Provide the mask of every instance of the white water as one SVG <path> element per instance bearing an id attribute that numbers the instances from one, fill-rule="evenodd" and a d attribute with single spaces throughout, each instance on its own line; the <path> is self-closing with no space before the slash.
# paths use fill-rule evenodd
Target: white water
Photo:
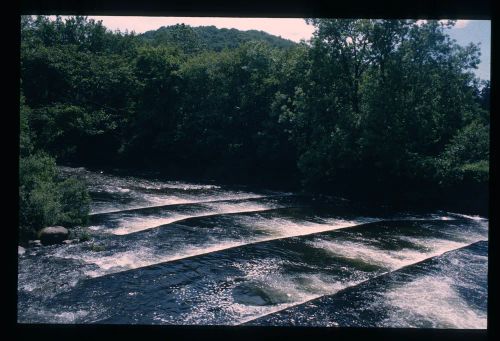
<path id="1" fill-rule="evenodd" d="M 193 302 L 193 309 L 185 315 L 170 315 L 161 309 L 155 310 L 153 320 L 179 324 L 198 324 L 202 321 L 216 321 L 220 314 L 225 315 L 230 324 L 239 324 L 327 295 L 368 280 L 366 273 L 355 271 L 355 277 L 348 280 L 330 277 L 328 273 L 283 272 L 283 260 L 274 258 L 254 259 L 239 260 L 231 264 L 242 272 L 243 284 L 253 284 L 278 302 L 270 305 L 254 305 L 242 302 L 242 298 L 233 295 L 231 290 L 241 282 L 231 283 L 231 278 L 213 278 L 203 287 L 185 285 L 171 288 L 180 302 L 187 300 Z M 85 274 L 92 277 L 138 268 L 270 240 L 293 237 L 340 229 L 380 219 L 365 217 L 357 219 L 320 219 L 316 217 L 315 222 L 283 218 L 266 218 L 257 214 L 253 216 L 233 216 L 234 223 L 216 227 L 229 229 L 240 228 L 257 232 L 246 238 L 230 239 L 223 234 L 211 239 L 210 229 L 206 229 L 206 239 L 199 243 L 180 242 L 176 249 L 162 252 L 139 241 L 127 250 L 109 255 L 105 252 L 91 252 L 80 250 L 82 244 L 43 248 L 48 255 L 47 264 L 54 257 L 78 259 L 96 265 L 98 269 L 86 270 Z M 188 218 L 217 214 L 262 211 L 278 207 L 270 204 L 246 203 L 206 203 L 206 199 L 234 199 L 263 197 L 252 193 L 234 192 L 203 194 L 197 196 L 141 193 L 139 189 L 158 190 L 170 188 L 187 190 L 220 190 L 219 186 L 194 185 L 171 182 L 154 182 L 106 176 L 102 182 L 94 187 L 102 191 L 133 196 L 135 201 L 114 208 L 137 208 L 163 206 L 167 203 L 194 203 L 203 201 L 206 208 L 195 212 L 170 213 L 117 218 L 118 227 L 108 231 L 114 234 L 123 235 L 144 230 Z M 389 326 L 414 326 L 411 322 L 416 320 L 435 321 L 435 327 L 464 328 L 481 328 L 486 325 L 486 315 L 471 309 L 455 290 L 453 280 L 443 277 L 425 277 L 401 286 L 387 293 L 385 298 L 392 310 L 385 323 Z M 381 266 L 391 271 L 469 244 L 485 237 L 487 230 L 487 219 L 455 213 L 411 217 L 416 220 L 427 219 L 450 220 L 457 216 L 473 220 L 485 227 L 484 231 L 475 232 L 475 227 L 461 235 L 453 235 L 455 229 L 450 229 L 449 239 L 404 237 L 400 238 L 413 243 L 420 248 L 408 248 L 396 251 L 378 249 L 360 234 L 353 233 L 353 240 L 322 240 L 317 238 L 309 244 L 334 255 Z M 57 323 L 70 323 L 81 320 L 92 320 L 94 305 L 89 308 L 75 307 L 70 310 L 61 306 L 56 311 L 28 308 L 27 315 L 48 315 L 47 319 Z M 40 288 L 30 282 L 19 284 L 20 289 L 30 292 Z M 76 273 L 74 277 L 68 276 L 69 285 L 75 285 L 80 277 Z M 48 268 L 56 286 L 59 274 Z M 37 284 L 43 283 L 42 291 L 51 290 L 44 279 Z M 139 292 L 130 289 L 125 295 L 134 296 Z M 64 272 L 70 269 L 61 264 L 58 269 Z M 195 226 L 192 230 L 187 229 L 187 233 L 198 233 Z M 104 226 L 95 226 L 90 228 L 104 230 Z M 25 259 L 30 255 L 20 255 L 21 259 Z M 36 265 L 45 264 L 38 259 Z M 49 292 L 43 298 L 51 297 Z"/>
<path id="2" fill-rule="evenodd" d="M 238 222 L 247 227 L 267 233 L 271 236 L 275 236 L 280 238 L 285 237 L 289 237 L 300 236 L 314 233 L 325 232 L 371 222 L 379 221 L 381 219 L 365 217 L 360 217 L 354 220 L 336 219 L 335 218 L 321 219 L 321 223 L 317 223 L 308 221 L 295 221 L 283 218 L 267 218 L 267 219 L 260 217 L 243 217 L 238 220 Z"/>
<path id="3" fill-rule="evenodd" d="M 487 218 L 482 217 L 478 215 L 470 215 L 455 213 L 451 212 L 447 212 L 448 214 L 465 218 L 477 221 L 487 221 Z"/>
<path id="4" fill-rule="evenodd" d="M 244 217 L 244 221 L 248 224 L 247 228 L 266 229 L 270 234 L 266 236 L 257 236 L 253 238 L 244 240 L 222 240 L 214 242 L 208 242 L 201 245 L 193 245 L 185 244 L 179 246 L 176 252 L 164 254 L 158 254 L 155 250 L 148 247 L 141 247 L 133 250 L 122 252 L 117 252 L 109 256 L 102 256 L 94 252 L 91 253 L 87 252 L 79 255 L 67 254 L 62 248 L 57 257 L 76 259 L 95 264 L 102 268 L 98 271 L 90 270 L 85 273 L 92 277 L 96 277 L 111 273 L 148 266 L 200 255 L 206 254 L 211 252 L 224 250 L 249 244 L 279 239 L 306 235 L 319 232 L 331 231 L 356 225 L 364 222 L 364 220 L 354 221 L 339 220 L 331 219 L 325 220 L 325 224 L 321 224 L 306 222 L 299 223 L 282 219 L 250 218 Z M 256 226 L 251 224 L 256 222 Z"/>
<path id="5" fill-rule="evenodd" d="M 486 328 L 486 315 L 472 310 L 460 297 L 452 287 L 453 283 L 450 278 L 442 279 L 429 276 L 411 283 L 386 294 L 386 298 L 395 309 L 387 320 L 382 323 L 389 327 L 414 327 L 411 323 L 412 319 L 416 320 L 424 317 L 430 321 L 436 321 L 433 327 L 442 328 Z M 432 238 L 423 239 L 411 238 L 402 238 L 414 241 L 418 245 L 426 247 L 427 251 L 420 252 L 408 249 L 397 251 L 382 250 L 359 243 L 349 242 L 334 242 L 322 240 L 312 242 L 309 244 L 345 258 L 359 259 L 367 263 L 386 267 L 389 271 L 393 271 L 471 244 Z M 321 292 L 296 295 L 294 302 L 286 305 L 273 307 L 267 312 L 242 319 L 237 323 L 242 324 L 259 318 L 327 295 L 331 295 L 341 290 L 361 283 L 372 278 L 368 278 L 344 283 L 336 282 L 323 284 Z M 435 306 L 440 304 L 444 305 L 435 310 Z M 423 303 L 428 297 L 434 298 Z M 432 286 L 437 283 L 442 287 Z M 410 315 L 406 314 L 406 310 L 410 311 Z"/>
<path id="6" fill-rule="evenodd" d="M 100 271 L 90 270 L 85 273 L 92 277 L 96 277 L 111 273 L 154 265 L 246 245 L 279 239 L 301 236 L 322 232 L 331 231 L 379 220 L 375 218 L 363 217 L 356 220 L 332 219 L 323 219 L 321 223 L 306 221 L 296 221 L 283 218 L 267 218 L 260 216 L 250 216 L 246 217 L 236 217 L 235 224 L 247 229 L 260 231 L 266 233 L 251 238 L 235 240 L 224 240 L 212 241 L 208 240 L 202 244 L 180 244 L 176 252 L 160 253 L 152 248 L 144 246 L 124 252 L 117 252 L 108 256 L 103 256 L 95 252 L 87 252 L 79 255 L 67 254 L 62 249 L 58 257 L 77 259 L 100 266 Z M 359 259 L 370 264 L 383 266 L 392 270 L 469 244 L 482 239 L 481 235 L 475 235 L 460 241 L 455 241 L 440 239 L 403 238 L 427 250 L 423 251 L 411 249 L 392 251 L 383 250 L 361 243 L 361 238 L 357 243 L 352 242 L 328 241 L 323 240 L 312 242 L 311 245 L 345 258 Z M 126 227 L 120 227 L 110 231 L 115 234 L 125 234 L 147 229 L 152 227 L 147 220 L 139 220 L 128 223 L 124 221 Z M 241 207 L 242 213 L 246 204 L 227 205 L 220 211 L 235 212 L 235 207 Z M 250 211 L 270 209 L 266 205 L 250 205 L 245 207 Z M 185 216 L 165 218 L 165 223 L 188 218 Z M 153 219 L 151 224 L 157 226 Z"/>
<path id="7" fill-rule="evenodd" d="M 103 205 L 105 208 L 93 207 L 90 214 L 91 215 L 110 213 L 116 213 L 136 209 L 141 209 L 159 207 L 168 205 L 189 204 L 206 203 L 211 201 L 230 200 L 239 200 L 263 198 L 267 196 L 248 193 L 226 193 L 222 195 L 200 196 L 196 197 L 190 196 L 184 197 L 161 195 L 155 195 L 143 194 L 141 193 L 138 200 L 134 203 L 117 205 L 116 204 L 110 205 L 107 203 L 99 203 L 99 205 Z"/>
<path id="8" fill-rule="evenodd" d="M 438 239 L 419 239 L 414 242 L 428 250 L 422 251 L 408 248 L 396 251 L 388 250 L 384 250 L 371 246 L 359 243 L 344 241 L 327 241 L 323 240 L 312 242 L 311 245 L 329 252 L 338 256 L 362 261 L 366 263 L 384 267 L 392 271 L 402 267 L 408 265 L 424 260 L 424 259 L 436 256 L 448 251 L 468 245 L 469 243 L 460 242 Z"/>
<path id="9" fill-rule="evenodd" d="M 391 309 L 388 309 L 390 316 L 384 322 L 385 325 L 391 326 L 395 325 L 403 327 L 417 327 L 421 326 L 421 321 L 424 320 L 435 328 L 485 329 L 487 326 L 487 318 L 486 314 L 476 311 L 470 307 L 456 291 L 450 278 L 446 277 L 425 276 L 409 283 L 389 292 L 385 296 L 386 304 L 390 305 Z"/>
<path id="10" fill-rule="evenodd" d="M 261 204 L 249 202 L 239 203 L 231 203 L 226 202 L 222 203 L 207 203 L 203 205 L 206 208 L 198 212 L 182 214 L 176 214 L 169 216 L 161 216 L 161 215 L 141 217 L 126 217 L 120 220 L 118 228 L 108 229 L 106 231 L 116 235 L 124 235 L 157 227 L 162 225 L 171 223 L 189 218 L 203 217 L 213 215 L 233 213 L 239 213 L 265 211 L 279 207 L 277 205 L 267 204 Z"/>
<path id="11" fill-rule="evenodd" d="M 236 267 L 244 273 L 244 285 L 254 285 L 265 292 L 272 298 L 276 300 L 274 304 L 268 305 L 257 305 L 237 301 L 232 294 L 233 286 L 221 291 L 216 283 L 206 289 L 203 293 L 199 293 L 198 302 L 193 309 L 179 319 L 184 324 L 197 324 L 200 320 L 205 321 L 216 320 L 211 308 L 215 305 L 221 308 L 222 312 L 230 318 L 224 324 L 237 325 L 253 319 L 257 316 L 261 316 L 285 309 L 294 305 L 302 303 L 320 296 L 337 292 L 358 282 L 340 282 L 323 274 L 311 274 L 299 276 L 290 276 L 281 272 L 283 262 L 279 259 L 260 259 L 241 263 L 234 263 Z M 180 300 L 192 298 L 193 293 L 181 287 L 176 293 Z"/>

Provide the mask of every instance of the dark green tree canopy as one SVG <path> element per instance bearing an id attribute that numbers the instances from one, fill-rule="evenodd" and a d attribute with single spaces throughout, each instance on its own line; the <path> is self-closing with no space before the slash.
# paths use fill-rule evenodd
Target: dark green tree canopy
<path id="1" fill-rule="evenodd" d="M 109 31 L 99 22 L 82 17 L 50 20 L 46 17 L 21 17 L 21 154 L 26 155 L 42 149 L 56 157 L 58 162 L 157 168 L 172 176 L 192 176 L 238 182 L 254 182 L 298 186 L 305 190 L 334 194 L 374 192 L 397 196 L 403 193 L 433 193 L 463 186 L 483 188 L 488 181 L 489 157 L 489 84 L 474 77 L 473 71 L 480 61 L 477 45 L 460 46 L 446 34 L 454 22 L 403 20 L 309 19 L 316 31 L 309 42 L 295 43 L 258 31 L 243 31 L 181 25 L 165 27 L 139 35 Z"/>

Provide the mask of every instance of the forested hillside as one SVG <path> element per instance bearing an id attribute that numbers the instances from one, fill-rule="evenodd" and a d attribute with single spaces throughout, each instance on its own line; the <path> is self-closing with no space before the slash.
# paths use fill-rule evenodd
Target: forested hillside
<path id="1" fill-rule="evenodd" d="M 209 26 L 191 27 L 183 24 L 173 25 L 174 26 L 162 27 L 156 30 L 146 32 L 138 36 L 153 45 L 169 44 L 184 47 L 190 44 L 196 48 L 216 51 L 220 51 L 226 48 L 236 48 L 245 43 L 251 41 L 257 41 L 266 42 L 274 47 L 287 48 L 292 47 L 296 43 L 267 33 L 262 31 L 252 30 L 242 31 L 235 29 L 229 29 L 223 28 L 219 29 L 214 26 Z"/>
<path id="2" fill-rule="evenodd" d="M 446 25 L 433 20 L 421 25 L 414 20 L 309 20 L 316 30 L 310 42 L 297 44 L 259 32 L 216 29 L 212 27 L 193 28 L 180 25 L 138 35 L 109 31 L 99 22 L 80 17 L 53 21 L 41 16 L 21 17 L 21 158 L 44 151 L 63 164 L 70 162 L 84 166 L 115 167 L 162 170 L 165 176 L 203 179 L 301 188 L 306 191 L 349 196 L 375 196 L 382 200 L 445 200 L 472 199 L 483 203 L 487 195 L 489 164 L 489 84 L 476 79 L 473 72 L 479 62 L 479 48 L 473 45 L 460 47 L 446 35 Z"/>

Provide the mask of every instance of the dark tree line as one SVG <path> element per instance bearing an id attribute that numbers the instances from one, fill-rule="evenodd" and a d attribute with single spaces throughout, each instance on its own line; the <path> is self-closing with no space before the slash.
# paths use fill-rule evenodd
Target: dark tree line
<path id="1" fill-rule="evenodd" d="M 489 168 L 489 84 L 474 77 L 473 70 L 479 62 L 479 49 L 474 44 L 462 48 L 447 36 L 446 29 L 454 24 L 431 21 L 422 24 L 413 20 L 308 20 L 316 29 L 311 41 L 296 44 L 257 35 L 223 34 L 213 27 L 202 30 L 180 25 L 141 35 L 109 31 L 101 23 L 81 17 L 51 21 L 45 17 L 21 17 L 21 156 L 44 151 L 61 163 L 161 169 L 166 176 L 208 178 L 227 181 L 301 187 L 305 190 L 333 194 L 372 195 L 404 200 L 463 196 L 484 197 L 487 191 Z M 217 34 L 224 38 L 207 39 Z"/>

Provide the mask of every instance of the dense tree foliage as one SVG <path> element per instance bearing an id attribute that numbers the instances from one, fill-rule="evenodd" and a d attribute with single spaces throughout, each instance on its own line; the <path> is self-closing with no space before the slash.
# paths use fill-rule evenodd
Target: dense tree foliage
<path id="1" fill-rule="evenodd" d="M 195 52 L 203 50 L 217 51 L 218 52 L 226 48 L 230 49 L 238 47 L 251 41 L 255 41 L 266 42 L 273 46 L 281 48 L 288 48 L 294 45 L 292 41 L 271 35 L 265 32 L 254 30 L 242 31 L 235 29 L 227 29 L 225 28 L 219 29 L 214 26 L 208 26 L 192 27 L 182 24 L 178 24 L 143 33 L 139 37 L 153 45 L 166 44 L 177 45 L 185 51 L 189 49 L 190 52 Z"/>
<path id="2" fill-rule="evenodd" d="M 44 227 L 56 224 L 62 224 L 68 228 L 86 223 L 90 205 L 90 198 L 85 185 L 75 179 L 63 179 L 58 176 L 55 159 L 44 151 L 54 149 L 59 145 L 68 143 L 68 148 L 61 150 L 61 155 L 67 155 L 67 151 L 75 148 L 74 142 L 76 137 L 71 135 L 75 126 L 85 124 L 87 130 L 88 122 L 77 122 L 83 118 L 94 119 L 92 115 L 82 108 L 65 102 L 65 87 L 73 85 L 68 81 L 60 78 L 61 74 L 71 72 L 70 65 L 65 64 L 65 56 L 76 55 L 76 45 L 88 36 L 80 31 L 83 18 L 73 18 L 67 21 L 67 30 L 60 30 L 61 20 L 51 23 L 45 18 L 41 17 L 34 21 L 27 17 L 22 17 L 22 33 L 25 38 L 22 42 L 22 55 L 31 57 L 21 60 L 21 67 L 27 65 L 35 70 L 42 72 L 42 77 L 34 77 L 27 83 L 27 87 L 22 86 L 20 98 L 20 147 L 19 170 L 19 235 L 21 243 L 37 237 L 37 232 Z M 93 29 L 94 36 L 87 40 L 86 48 L 92 50 L 99 36 L 99 29 Z M 40 102 L 35 111 L 31 109 L 27 102 Z M 60 40 L 73 45 L 73 48 L 59 46 Z M 48 74 L 61 81 L 52 84 L 46 74 Z M 51 60 L 51 66 L 46 65 L 47 59 Z M 29 95 L 25 98 L 23 90 L 27 91 Z M 35 26 L 38 34 L 32 34 Z"/>
<path id="3" fill-rule="evenodd" d="M 309 76 L 299 86 L 299 92 L 290 98 L 293 105 L 286 108 L 286 115 L 291 120 L 306 121 L 295 126 L 299 151 L 298 165 L 306 185 L 312 188 L 335 190 L 344 187 L 356 187 L 361 191 L 413 193 L 437 186 L 448 187 L 466 168 L 482 174 L 476 177 L 487 182 L 488 172 L 489 128 L 487 107 L 474 94 L 478 87 L 471 71 L 480 62 L 477 46 L 460 47 L 445 34 L 443 24 L 433 21 L 420 25 L 414 21 L 350 20 L 310 20 L 317 29 L 311 42 Z M 451 156 L 458 147 L 469 157 L 481 154 L 481 167 L 465 158 Z M 466 145 L 478 148 L 473 153 Z"/>
<path id="4" fill-rule="evenodd" d="M 445 193 L 486 193 L 489 164 L 489 82 L 479 82 L 472 72 L 479 62 L 479 51 L 476 45 L 461 47 L 448 37 L 446 30 L 454 24 L 431 21 L 422 23 L 414 20 L 348 20 L 314 19 L 308 22 L 316 28 L 312 40 L 298 44 L 258 32 L 217 29 L 213 27 L 194 28 L 184 25 L 171 26 L 140 35 L 106 30 L 101 23 L 81 17 L 51 21 L 44 17 L 21 17 L 21 87 L 25 97 L 21 111 L 21 130 L 30 133 L 21 138 L 21 154 L 44 149 L 61 162 L 143 168 L 160 168 L 168 176 L 191 176 L 238 182 L 255 182 L 302 187 L 306 190 L 337 194 L 379 193 L 397 199 L 438 197 Z"/>

